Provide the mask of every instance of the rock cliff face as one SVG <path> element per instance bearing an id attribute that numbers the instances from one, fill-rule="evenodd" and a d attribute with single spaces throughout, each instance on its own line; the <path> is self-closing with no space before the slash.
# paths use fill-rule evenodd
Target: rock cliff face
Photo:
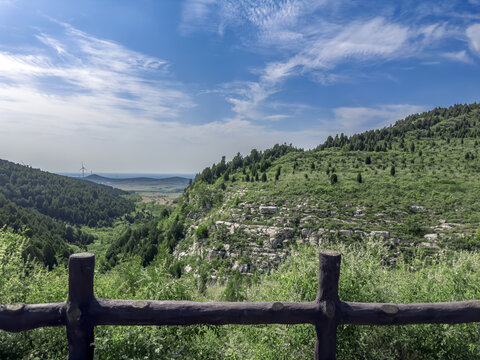
<path id="1" fill-rule="evenodd" d="M 203 170 L 185 191 L 182 217 L 185 221 L 186 236 L 178 244 L 175 254 L 190 271 L 202 265 L 195 261 L 194 254 L 206 259 L 219 277 L 229 271 L 237 271 L 246 274 L 268 271 L 293 251 L 298 244 L 322 246 L 326 243 L 340 241 L 349 244 L 365 241 L 368 237 L 375 237 L 391 245 L 391 251 L 408 257 L 420 247 L 424 256 L 433 256 L 438 249 L 460 249 L 478 251 L 480 244 L 479 216 L 480 204 L 478 200 L 480 159 L 478 148 L 480 133 L 480 105 L 457 105 L 410 116 L 392 126 L 348 137 L 343 135 L 328 138 L 326 142 L 311 150 L 298 149 L 284 144 L 262 151 L 252 150 L 250 155 L 243 156 L 239 154 L 227 163 L 223 157 L 221 162 Z M 203 237 L 208 226 L 208 237 L 198 240 L 195 229 L 199 226 Z M 205 279 L 205 267 L 201 275 Z"/>
<path id="2" fill-rule="evenodd" d="M 352 242 L 363 241 L 370 237 L 380 238 L 391 244 L 392 249 L 398 246 L 422 246 L 432 248 L 438 247 L 436 241 L 441 236 L 446 236 L 441 232 L 447 229 L 452 230 L 461 224 L 449 224 L 444 221 L 433 227 L 431 234 L 427 234 L 417 243 L 403 240 L 398 234 L 398 226 L 404 226 L 401 220 L 383 213 L 372 213 L 368 207 L 360 206 L 354 209 L 342 209 L 325 203 L 312 197 L 300 197 L 295 201 L 284 201 L 280 206 L 267 202 L 265 197 L 255 201 L 241 201 L 237 200 L 246 194 L 244 189 L 228 195 L 220 207 L 213 209 L 210 201 L 201 217 L 196 216 L 186 233 L 187 245 L 179 246 L 175 252 L 177 259 L 185 261 L 184 272 L 196 271 L 193 259 L 199 258 L 212 264 L 213 268 L 211 279 L 218 279 L 220 267 L 228 272 L 237 271 L 245 275 L 257 273 L 262 274 L 267 273 L 279 263 L 288 257 L 296 245 L 305 243 L 315 246 L 337 241 Z M 194 234 L 199 225 L 208 225 L 208 238 L 199 238 Z M 415 212 L 426 212 L 429 210 L 419 205 L 412 205 L 411 210 Z"/>

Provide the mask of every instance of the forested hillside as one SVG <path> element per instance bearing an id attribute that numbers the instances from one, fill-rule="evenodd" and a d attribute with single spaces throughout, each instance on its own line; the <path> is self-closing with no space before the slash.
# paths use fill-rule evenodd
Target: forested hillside
<path id="1" fill-rule="evenodd" d="M 127 193 L 111 187 L 98 185 L 72 178 L 61 176 L 2 160 L 0 160 L 0 192 L 7 199 L 22 207 L 32 208 L 53 218 L 73 224 L 84 224 L 90 226 L 110 226 L 114 218 L 133 210 L 134 206 L 132 202 L 119 196 Z"/>
<path id="2" fill-rule="evenodd" d="M 129 231 L 112 244 L 107 260 L 113 264 L 125 256 L 139 255 L 145 265 L 160 246 L 170 251 L 172 273 L 179 275 L 187 269 L 196 269 L 205 280 L 231 277 L 234 273 L 252 274 L 269 272 L 287 257 L 293 247 L 300 243 L 320 244 L 334 242 L 357 243 L 372 237 L 381 238 L 391 246 L 392 256 L 412 256 L 418 252 L 430 257 L 444 249 L 477 250 L 480 246 L 480 201 L 477 195 L 480 191 L 478 144 L 480 133 L 480 106 L 476 103 L 469 105 L 457 105 L 412 115 L 387 128 L 369 131 L 349 137 L 342 135 L 331 137 L 315 149 L 307 151 L 287 145 L 277 145 L 263 152 L 255 150 L 245 157 L 238 154 L 228 163 L 225 158 L 198 174 L 169 218 L 160 219 L 156 229 L 175 228 L 168 238 L 146 230 Z"/>
<path id="3" fill-rule="evenodd" d="M 0 159 L 0 224 L 25 235 L 29 238 L 25 251 L 25 255 L 38 259 L 50 267 L 57 263 L 57 257 L 65 259 L 72 251 L 69 244 L 73 244 L 83 247 L 93 241 L 94 237 L 83 232 L 77 226 L 86 225 L 91 227 L 100 226 L 111 226 L 115 218 L 134 210 L 135 206 L 133 202 L 121 196 L 127 193 L 113 188 L 49 173 Z"/>

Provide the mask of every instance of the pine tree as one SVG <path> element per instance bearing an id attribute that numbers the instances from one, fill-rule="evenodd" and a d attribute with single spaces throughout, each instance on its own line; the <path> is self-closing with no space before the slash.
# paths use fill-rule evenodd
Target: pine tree
<path id="1" fill-rule="evenodd" d="M 390 172 L 391 176 L 395 176 L 395 167 L 393 164 L 390 170 Z"/>
<path id="2" fill-rule="evenodd" d="M 361 173 L 358 173 L 357 176 L 357 181 L 358 183 L 362 183 L 363 181 Z"/>
<path id="3" fill-rule="evenodd" d="M 330 178 L 330 181 L 332 185 L 333 185 L 338 182 L 338 178 L 336 174 L 334 173 L 333 173 Z"/>

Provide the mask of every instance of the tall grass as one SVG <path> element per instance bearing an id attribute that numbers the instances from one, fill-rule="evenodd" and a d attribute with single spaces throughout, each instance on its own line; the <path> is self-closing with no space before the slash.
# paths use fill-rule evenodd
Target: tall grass
<path id="1" fill-rule="evenodd" d="M 314 329 L 309 325 L 283 326 L 254 326 L 130 327 L 97 327 L 96 332 L 96 358 L 103 359 L 313 359 Z M 345 301 L 386 302 L 430 302 L 480 299 L 480 253 L 441 251 L 434 259 L 424 260 L 415 257 L 407 262 L 401 258 L 392 259 L 388 248 L 379 241 L 372 240 L 361 244 L 351 245 L 333 244 L 328 247 L 342 252 L 342 263 L 339 289 L 341 299 Z M 480 352 L 480 324 L 462 325 L 426 325 L 382 327 L 358 326 L 343 326 L 339 328 L 337 354 L 340 359 L 478 359 Z M 209 298 L 200 294 L 193 276 L 176 279 L 171 276 L 165 263 L 159 259 L 146 268 L 134 261 L 123 264 L 104 274 L 96 273 L 95 288 L 97 296 L 111 298 L 216 300 L 222 297 L 225 286 L 215 285 L 208 290 Z M 24 261 L 21 256 L 23 238 L 0 231 L 0 303 L 26 302 L 33 303 L 66 300 L 67 276 L 65 268 L 57 268 L 50 272 L 34 262 Z M 317 284 L 318 248 L 300 247 L 276 272 L 241 290 L 248 301 L 310 301 L 315 298 Z M 64 359 L 66 355 L 66 339 L 65 328 L 41 329 L 15 334 L 0 331 L 0 359 Z"/>

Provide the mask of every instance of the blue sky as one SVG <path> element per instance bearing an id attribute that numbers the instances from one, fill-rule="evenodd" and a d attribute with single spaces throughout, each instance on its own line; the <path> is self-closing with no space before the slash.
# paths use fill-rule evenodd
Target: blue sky
<path id="1" fill-rule="evenodd" d="M 478 101 L 480 94 L 480 1 L 361 1 L 325 0 L 81 0 L 0 0 L 0 158 L 21 162 L 52 171 L 77 171 L 83 160 L 93 172 L 197 172 L 226 155 L 229 159 L 238 152 L 246 154 L 253 148 L 263 149 L 284 141 L 305 148 L 315 147 L 329 135 L 342 132 L 348 134 L 385 126 L 409 114 L 441 106 Z"/>

